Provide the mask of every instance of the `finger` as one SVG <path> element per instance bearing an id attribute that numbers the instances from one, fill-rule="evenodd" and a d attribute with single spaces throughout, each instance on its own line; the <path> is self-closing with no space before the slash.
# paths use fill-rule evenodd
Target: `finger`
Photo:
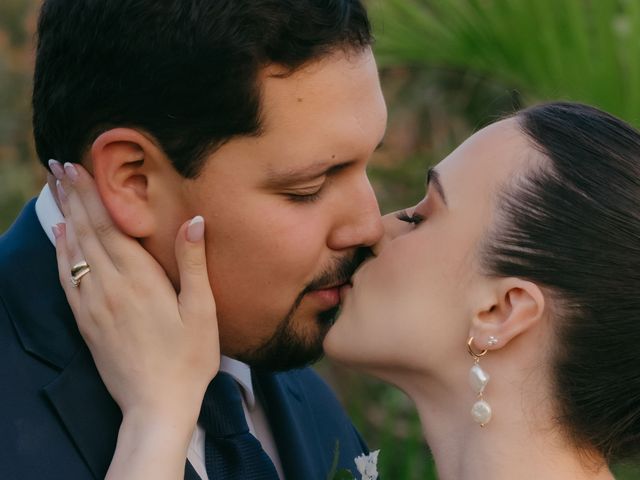
<path id="1" fill-rule="evenodd" d="M 67 248 L 65 229 L 65 223 L 61 223 L 56 225 L 52 228 L 55 240 L 56 255 L 60 282 L 62 287 L 66 294 L 70 304 L 73 308 L 77 295 L 71 290 L 72 284 L 71 286 L 69 273 L 71 269 L 71 261 L 69 260 Z"/>
<path id="2" fill-rule="evenodd" d="M 77 196 L 70 187 L 68 181 L 63 180 L 57 182 L 58 195 L 61 208 L 64 212 L 66 224 L 66 241 L 68 257 L 72 268 L 75 265 L 81 262 L 86 262 L 92 267 L 97 267 L 102 274 L 107 276 L 112 272 L 116 271 L 110 259 L 100 244 L 92 233 L 92 228 L 88 221 L 86 213 L 80 204 Z"/>
<path id="3" fill-rule="evenodd" d="M 74 289 L 79 290 L 80 284 L 76 285 L 71 281 L 72 271 L 75 268 L 82 265 L 88 265 L 90 270 L 97 265 L 86 258 L 87 256 L 78 241 L 78 237 L 74 229 L 73 223 L 68 220 L 65 226 L 65 231 L 67 256 L 70 266 L 69 273 L 71 285 Z M 85 274 L 80 277 L 76 277 L 82 282 L 82 295 L 78 295 L 80 306 L 87 303 L 86 299 L 91 288 L 93 281 L 88 277 L 95 276 L 95 274 L 91 275 Z"/>
<path id="4" fill-rule="evenodd" d="M 91 253 L 97 255 L 107 255 L 116 269 L 120 271 L 126 269 L 126 267 L 133 268 L 140 257 L 136 253 L 141 248 L 137 242 L 121 232 L 112 220 L 99 195 L 94 179 L 82 166 L 77 164 L 65 163 L 64 168 L 69 187 L 67 191 L 71 212 L 74 217 L 76 231 L 85 252 L 89 254 L 87 249 L 91 247 Z"/>
<path id="5" fill-rule="evenodd" d="M 69 215 L 67 200 L 67 193 L 65 188 L 64 188 L 60 179 L 56 180 L 56 196 L 59 202 L 60 209 L 63 215 L 66 219 Z"/>
<path id="6" fill-rule="evenodd" d="M 66 212 L 64 230 L 64 239 L 66 256 L 68 263 L 67 272 L 61 271 L 61 275 L 68 273 L 68 283 L 64 283 L 65 286 L 71 285 L 74 290 L 79 290 L 79 286 L 74 285 L 71 280 L 72 274 L 71 272 L 74 267 L 84 263 L 88 264 L 90 269 L 97 268 L 96 272 L 100 272 L 109 279 L 109 266 L 111 262 L 105 254 L 89 254 L 85 251 L 86 245 L 84 246 L 79 242 L 79 238 L 76 231 L 76 218 L 73 212 L 73 201 L 70 197 L 68 191 L 70 189 L 63 186 L 62 182 L 57 182 L 58 197 L 62 210 Z M 91 276 L 95 277 L 95 273 L 89 274 L 87 273 L 81 277 L 83 295 L 76 293 L 75 298 L 77 302 L 77 308 L 81 307 L 83 302 L 82 298 L 92 298 L 91 294 L 92 286 L 97 279 L 88 279 Z M 79 314 L 79 310 L 74 310 L 75 314 Z M 88 303 L 85 299 L 84 304 Z"/>
<path id="7" fill-rule="evenodd" d="M 180 277 L 180 284 L 179 305 L 183 322 L 188 323 L 194 319 L 205 320 L 215 316 L 215 304 L 210 285 L 207 268 L 204 237 L 205 227 L 204 219 L 198 215 L 182 226 L 177 235 L 175 250 Z"/>
<path id="8" fill-rule="evenodd" d="M 81 278 L 82 285 L 74 286 L 71 280 L 71 270 L 74 264 L 70 259 L 67 242 L 68 241 L 67 228 L 67 224 L 61 223 L 53 227 L 53 232 L 55 239 L 56 252 L 60 281 L 68 302 L 74 315 L 79 330 L 84 339 L 89 343 L 95 332 L 95 325 L 91 320 L 91 316 L 83 314 L 83 302 L 87 302 L 85 297 L 89 296 L 88 290 L 92 282 L 87 278 L 88 274 Z"/>
<path id="9" fill-rule="evenodd" d="M 65 214 L 72 225 L 80 245 L 85 254 L 92 257 L 93 262 L 101 261 L 107 265 L 112 263 L 111 259 L 108 255 L 98 237 L 98 232 L 94 230 L 92 216 L 93 212 L 88 211 L 79 192 L 79 187 L 88 180 L 79 176 L 79 168 L 67 162 L 64 167 L 65 175 L 61 181 L 65 198 L 63 202 L 65 209 Z M 104 229 L 105 235 L 109 233 Z"/>
<path id="10" fill-rule="evenodd" d="M 71 267 L 77 263 L 85 260 L 83 253 L 78 243 L 78 240 L 76 234 L 74 217 L 71 210 L 67 191 L 68 187 L 64 187 L 61 181 L 58 180 L 56 184 L 61 208 L 65 218 L 65 241 L 67 256 Z"/>
<path id="11" fill-rule="evenodd" d="M 78 312 L 79 302 L 79 292 L 71 283 L 71 273 L 72 264 L 69 258 L 66 234 L 66 227 L 64 223 L 53 226 L 53 231 L 55 239 L 56 255 L 60 282 L 67 298 L 69 304 L 74 312 Z"/>

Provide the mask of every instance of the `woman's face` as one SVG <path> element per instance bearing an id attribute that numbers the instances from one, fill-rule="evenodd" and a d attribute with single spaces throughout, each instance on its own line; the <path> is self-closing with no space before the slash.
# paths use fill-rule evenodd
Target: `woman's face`
<path id="1" fill-rule="evenodd" d="M 353 277 L 353 288 L 345 292 L 340 316 L 326 338 L 324 345 L 326 353 L 337 360 L 374 374 L 399 370 L 427 370 L 440 368 L 457 355 L 466 355 L 466 342 L 472 318 L 482 300 L 482 290 L 487 280 L 481 273 L 477 251 L 479 242 L 492 222 L 494 199 L 499 187 L 525 166 L 536 154 L 518 128 L 516 120 L 508 119 L 494 124 L 475 134 L 429 172 L 426 196 L 415 206 L 405 212 L 415 223 L 400 220 L 395 213 L 384 217 L 386 235 L 376 249 L 376 257 L 363 265 Z"/>

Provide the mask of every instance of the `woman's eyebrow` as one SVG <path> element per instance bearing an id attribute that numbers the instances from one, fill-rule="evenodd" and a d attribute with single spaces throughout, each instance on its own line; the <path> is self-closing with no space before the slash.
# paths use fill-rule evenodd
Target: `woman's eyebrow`
<path id="1" fill-rule="evenodd" d="M 441 182 L 439 172 L 433 167 L 428 170 L 426 181 L 427 190 L 430 186 L 434 188 L 442 199 L 443 203 L 448 206 L 445 192 Z"/>

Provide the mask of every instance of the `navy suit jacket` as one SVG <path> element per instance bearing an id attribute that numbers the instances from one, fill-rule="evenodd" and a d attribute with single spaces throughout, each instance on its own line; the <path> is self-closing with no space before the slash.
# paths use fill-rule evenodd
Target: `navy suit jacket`
<path id="1" fill-rule="evenodd" d="M 114 451 L 121 419 L 121 412 L 101 381 L 89 351 L 79 333 L 59 282 L 54 248 L 39 224 L 32 199 L 8 232 L 0 238 L 0 480 L 99 479 L 104 478 Z M 279 374 L 265 373 L 255 375 L 256 392 L 265 407 L 287 480 L 325 480 L 333 459 L 335 444 L 339 441 L 340 467 L 354 470 L 353 459 L 367 448 L 330 390 L 311 369 L 302 369 Z M 191 480 L 199 479 L 188 463 L 184 475 Z"/>

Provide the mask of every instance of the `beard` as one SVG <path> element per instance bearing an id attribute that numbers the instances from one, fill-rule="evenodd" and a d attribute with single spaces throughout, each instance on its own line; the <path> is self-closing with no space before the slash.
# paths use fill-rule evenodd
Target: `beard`
<path id="1" fill-rule="evenodd" d="M 319 360 L 323 355 L 323 342 L 326 335 L 333 324 L 340 309 L 340 305 L 318 313 L 313 320 L 316 327 L 313 334 L 301 333 L 296 327 L 296 314 L 306 294 L 316 290 L 347 283 L 359 265 L 371 255 L 371 251 L 367 248 L 362 248 L 357 250 L 351 258 L 344 258 L 340 260 L 331 268 L 326 270 L 302 290 L 286 316 L 280 321 L 274 334 L 262 345 L 256 349 L 237 355 L 237 359 L 255 368 L 271 371 L 284 371 L 307 366 Z"/>

